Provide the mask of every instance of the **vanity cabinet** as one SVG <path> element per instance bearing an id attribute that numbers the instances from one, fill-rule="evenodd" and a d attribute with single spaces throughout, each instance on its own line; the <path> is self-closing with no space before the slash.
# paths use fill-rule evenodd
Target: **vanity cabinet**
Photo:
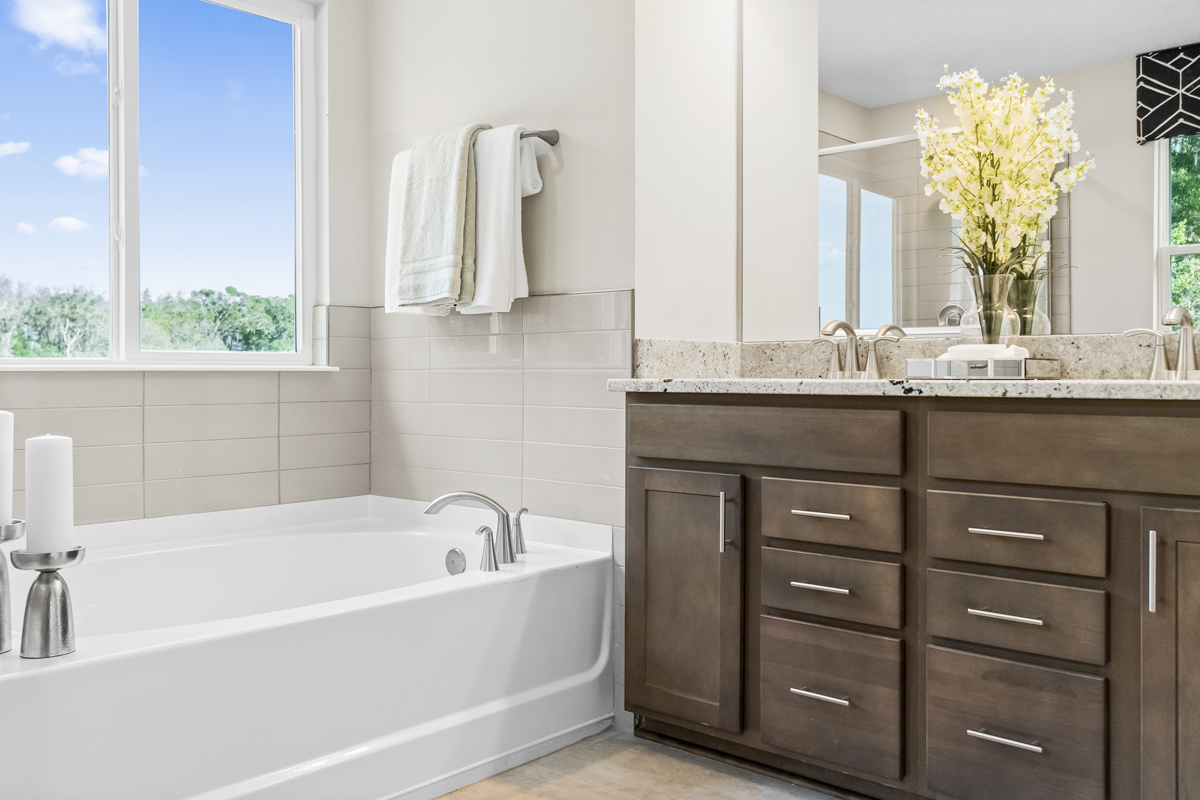
<path id="1" fill-rule="evenodd" d="M 1200 463 L 1200 402 L 629 394 L 628 399 L 627 709 L 639 715 L 638 734 L 779 772 L 838 797 L 883 800 L 1180 800 L 1200 795 L 1200 482 L 1188 465 Z M 719 491 L 726 491 L 729 540 L 725 554 L 716 553 Z"/>
<path id="2" fill-rule="evenodd" d="M 627 654 L 626 693 L 629 701 L 644 709 L 710 727 L 735 732 L 742 730 L 742 659 L 742 477 L 736 474 L 630 467 L 627 478 L 627 505 L 626 640 Z"/>
<path id="3" fill-rule="evenodd" d="M 1143 550 L 1142 621 L 1142 800 L 1181 800 L 1200 797 L 1200 511 L 1145 507 L 1141 516 L 1145 545 Z"/>

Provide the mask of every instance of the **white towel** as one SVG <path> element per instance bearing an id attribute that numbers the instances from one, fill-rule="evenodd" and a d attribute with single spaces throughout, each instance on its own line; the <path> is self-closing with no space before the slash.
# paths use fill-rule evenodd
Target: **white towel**
<path id="1" fill-rule="evenodd" d="M 549 145 L 539 139 L 520 139 L 524 126 L 513 125 L 480 132 L 475 145 L 478 201 L 477 210 L 476 291 L 472 302 L 458 304 L 458 310 L 464 314 L 509 312 L 515 298 L 528 297 L 528 281 L 523 254 L 521 198 L 541 190 L 541 181 L 536 162 L 537 155 L 549 152 Z"/>
<path id="2" fill-rule="evenodd" d="M 385 264 L 386 307 L 388 311 L 411 310 L 421 313 L 447 313 L 452 305 L 461 301 L 469 302 L 474 296 L 475 261 L 476 175 L 473 143 L 478 133 L 489 126 L 476 124 L 421 139 L 414 148 L 394 158 L 389 205 L 388 243 Z"/>

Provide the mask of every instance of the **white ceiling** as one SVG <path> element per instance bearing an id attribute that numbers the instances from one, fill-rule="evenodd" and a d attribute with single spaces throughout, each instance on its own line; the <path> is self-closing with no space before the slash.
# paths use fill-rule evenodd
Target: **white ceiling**
<path id="1" fill-rule="evenodd" d="M 1200 0 L 819 0 L 820 26 L 820 89 L 869 108 L 939 95 L 936 85 L 947 63 L 953 72 L 977 68 L 984 79 L 992 83 L 1015 71 L 1027 80 L 1076 68 L 1108 63 L 1153 50 L 1200 42 Z"/>

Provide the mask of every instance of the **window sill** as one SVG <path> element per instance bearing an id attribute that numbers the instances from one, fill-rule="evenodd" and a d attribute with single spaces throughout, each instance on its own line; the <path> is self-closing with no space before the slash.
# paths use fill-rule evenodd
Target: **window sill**
<path id="1" fill-rule="evenodd" d="M 0 363 L 0 372 L 212 372 L 337 372 L 340 368 L 333 366 L 306 365 L 234 364 L 163 364 L 111 363 L 100 360 L 96 364 L 74 363 L 67 364 L 39 363 L 24 364 L 14 363 Z"/>

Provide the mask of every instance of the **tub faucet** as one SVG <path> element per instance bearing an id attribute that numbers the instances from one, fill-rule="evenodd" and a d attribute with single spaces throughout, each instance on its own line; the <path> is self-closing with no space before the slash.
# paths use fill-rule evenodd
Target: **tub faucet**
<path id="1" fill-rule="evenodd" d="M 1193 321 L 1188 310 L 1183 307 L 1178 306 L 1170 308 L 1162 320 L 1164 325 L 1179 326 L 1180 330 L 1179 347 L 1176 363 L 1175 380 L 1192 380 L 1200 377 L 1197 373 L 1196 359 L 1194 347 L 1194 336 Z"/>
<path id="2" fill-rule="evenodd" d="M 856 330 L 849 323 L 841 320 L 834 320 L 822 328 L 821 335 L 832 336 L 839 331 L 845 331 L 848 343 L 845 376 L 849 379 L 858 379 L 862 377 L 857 347 L 858 341 Z"/>
<path id="3" fill-rule="evenodd" d="M 510 564 L 515 562 L 515 557 L 512 539 L 512 530 L 508 513 L 502 506 L 486 496 L 473 492 L 453 492 L 441 496 L 430 503 L 423 511 L 427 514 L 435 514 L 450 505 L 463 505 L 479 507 L 494 511 L 497 515 L 497 559 L 500 564 Z"/>

